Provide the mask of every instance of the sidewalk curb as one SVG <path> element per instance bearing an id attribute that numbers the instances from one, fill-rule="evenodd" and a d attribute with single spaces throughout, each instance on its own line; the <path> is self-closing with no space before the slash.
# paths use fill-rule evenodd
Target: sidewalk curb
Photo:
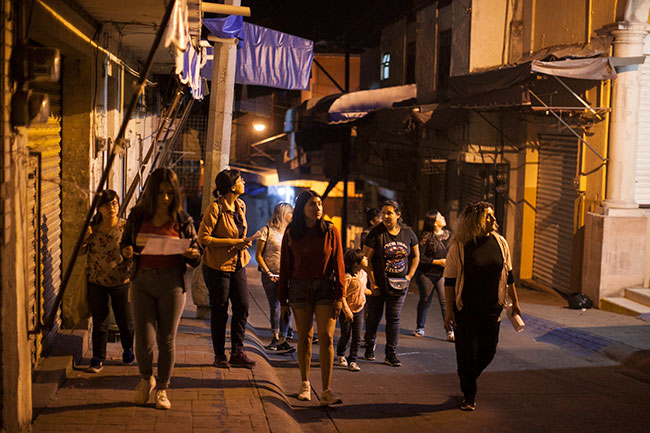
<path id="1" fill-rule="evenodd" d="M 265 411 L 270 432 L 272 433 L 289 432 L 303 433 L 303 431 L 294 414 L 294 410 L 281 386 L 281 382 L 260 340 L 257 335 L 257 330 L 248 323 L 247 344 L 248 354 L 257 361 L 257 365 L 252 368 L 253 378 Z"/>
<path id="2" fill-rule="evenodd" d="M 598 354 L 619 363 L 624 366 L 650 376 L 650 350 L 644 350 L 636 347 L 585 331 L 580 328 L 567 326 L 560 323 L 530 314 L 525 314 L 524 318 L 531 326 L 539 331 L 543 332 L 542 336 L 554 336 L 564 341 L 568 344 L 572 344 L 581 349 Z"/>

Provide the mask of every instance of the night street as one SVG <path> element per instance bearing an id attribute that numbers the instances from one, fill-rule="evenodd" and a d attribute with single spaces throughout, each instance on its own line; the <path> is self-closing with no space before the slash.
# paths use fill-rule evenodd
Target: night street
<path id="1" fill-rule="evenodd" d="M 650 0 L 0 0 L 0 227 L 0 433 L 650 433 L 650 31 Z M 364 315 L 370 341 L 377 333 L 376 360 L 360 346 L 356 361 L 339 359 L 336 345 L 361 329 Z M 320 342 L 309 342 L 310 323 L 321 326 Z M 432 301 L 424 324 L 419 296 Z M 447 298 L 447 311 L 441 313 L 437 297 Z M 286 334 L 291 310 L 293 335 Z"/>
<path id="2" fill-rule="evenodd" d="M 335 367 L 332 388 L 340 394 L 344 402 L 343 406 L 325 409 L 317 406 L 318 400 L 307 403 L 290 398 L 297 419 L 305 432 L 467 432 L 604 432 L 650 432 L 650 412 L 639 409 L 650 396 L 650 376 L 625 368 L 599 354 L 573 344 L 563 344 L 562 340 L 544 337 L 544 331 L 529 326 L 524 332 L 517 334 L 505 318 L 501 328 L 500 341 L 494 361 L 480 377 L 476 412 L 460 412 L 456 406 L 460 396 L 453 343 L 445 341 L 439 309 L 435 299 L 430 309 L 424 339 L 412 336 L 418 293 L 410 292 L 403 311 L 398 354 L 403 366 L 396 369 L 383 364 L 383 333 L 378 335 L 377 360 L 373 362 L 362 360 L 363 348 L 359 350 L 361 372 L 353 372 L 341 367 Z M 299 383 L 298 365 L 276 355 L 272 360 L 286 393 L 295 397 Z M 254 300 L 250 309 L 262 307 L 263 314 L 251 312 L 251 325 L 268 329 L 268 324 L 259 320 L 268 313 L 263 293 L 252 284 Z M 524 314 L 528 300 L 538 303 L 551 303 L 559 309 L 565 307 L 551 296 L 520 289 Z M 313 362 L 310 380 L 316 392 L 320 392 L 320 371 Z M 650 335 L 649 326 L 639 322 L 639 327 L 646 329 L 646 341 Z M 250 282 L 256 281 L 256 272 L 250 272 Z M 314 345 L 315 360 L 319 346 Z"/>

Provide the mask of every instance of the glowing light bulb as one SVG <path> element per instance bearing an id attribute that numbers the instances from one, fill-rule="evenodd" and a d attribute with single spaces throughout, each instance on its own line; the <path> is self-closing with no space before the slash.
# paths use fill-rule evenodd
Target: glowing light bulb
<path id="1" fill-rule="evenodd" d="M 266 126 L 265 124 L 259 123 L 254 123 L 253 126 L 254 130 L 260 132 L 265 130 Z"/>

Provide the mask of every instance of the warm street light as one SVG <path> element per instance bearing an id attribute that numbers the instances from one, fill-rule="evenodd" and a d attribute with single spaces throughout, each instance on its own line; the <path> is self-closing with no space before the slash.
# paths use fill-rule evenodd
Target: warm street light
<path id="1" fill-rule="evenodd" d="M 253 126 L 254 130 L 260 132 L 264 131 L 266 129 L 266 125 L 262 123 L 254 123 Z"/>

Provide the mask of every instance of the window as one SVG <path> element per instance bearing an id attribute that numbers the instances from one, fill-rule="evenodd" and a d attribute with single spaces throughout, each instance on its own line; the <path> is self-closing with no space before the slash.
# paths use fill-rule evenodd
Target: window
<path id="1" fill-rule="evenodd" d="M 380 79 L 382 80 L 386 80 L 389 78 L 390 66 L 390 54 L 391 53 L 387 52 L 382 55 L 381 69 L 380 74 Z"/>

